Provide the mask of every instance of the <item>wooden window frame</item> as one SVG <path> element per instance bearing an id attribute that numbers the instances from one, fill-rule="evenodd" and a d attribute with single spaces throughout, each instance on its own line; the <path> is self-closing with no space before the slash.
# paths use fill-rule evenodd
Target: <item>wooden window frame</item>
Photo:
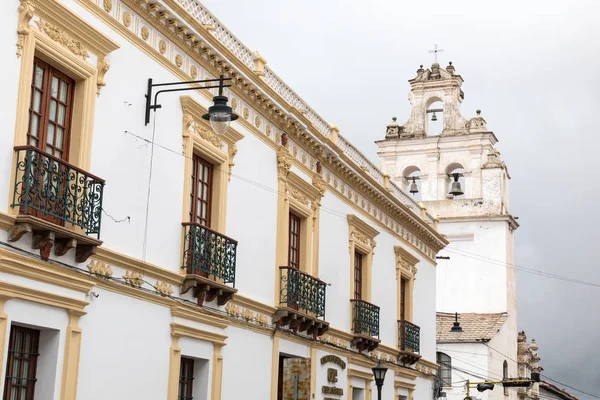
<path id="1" fill-rule="evenodd" d="M 214 165 L 210 162 L 206 160 L 194 152 L 192 162 L 192 172 L 190 177 L 192 181 L 191 185 L 190 202 L 190 222 L 199 223 L 207 228 L 211 228 L 213 183 L 214 179 Z M 206 216 L 204 219 L 200 214 L 198 208 L 198 200 L 206 204 Z M 205 199 L 201 198 L 199 193 L 200 185 L 207 186 L 207 198 Z M 203 177 L 198 176 L 201 171 L 204 171 L 204 167 L 209 171 L 206 182 Z"/>
<path id="2" fill-rule="evenodd" d="M 37 362 L 39 354 L 39 346 L 40 332 L 39 330 L 12 325 L 10 331 L 10 335 L 6 368 L 5 385 L 3 399 L 6 400 L 11 398 L 14 389 L 17 391 L 15 399 L 19 400 L 34 400 L 37 368 Z M 26 392 L 23 398 L 19 390 L 22 384 L 8 383 L 15 380 L 26 380 Z M 23 364 L 25 356 L 28 357 L 28 367 L 27 376 L 23 376 Z M 24 339 L 26 334 L 30 334 L 29 351 L 25 352 L 26 343 Z M 18 365 L 19 371 L 16 376 L 14 371 L 15 363 Z M 18 334 L 22 335 L 20 343 L 16 343 L 15 343 Z M 16 348 L 20 344 L 20 349 Z"/>
<path id="3" fill-rule="evenodd" d="M 363 277 L 364 271 L 363 267 L 364 259 L 364 255 L 356 250 L 354 253 L 354 271 L 353 275 L 354 279 L 354 294 L 353 299 L 358 300 L 363 300 L 363 287 L 364 281 Z"/>
<path id="4" fill-rule="evenodd" d="M 355 299 L 355 254 L 358 253 L 362 255 L 361 297 L 361 301 L 372 302 L 371 296 L 372 268 L 374 251 L 376 244 L 374 238 L 380 233 L 364 221 L 353 215 L 347 215 L 349 232 L 350 272 L 350 299 Z"/>
<path id="5" fill-rule="evenodd" d="M 193 400 L 194 367 L 194 359 L 189 357 L 182 356 L 180 362 L 180 371 L 178 391 L 178 400 Z M 189 372 L 188 376 L 184 375 L 187 372 Z"/>
<path id="6" fill-rule="evenodd" d="M 31 91 L 29 111 L 29 117 L 27 133 L 27 144 L 32 144 L 30 140 L 35 140 L 38 142 L 34 146 L 67 162 L 69 161 L 69 149 L 71 130 L 71 123 L 73 111 L 74 94 L 76 85 L 75 80 L 62 72 L 52 64 L 44 61 L 37 57 L 34 57 L 34 64 L 31 85 Z M 57 156 L 54 151 L 56 148 L 56 129 L 53 138 L 53 144 L 48 144 L 48 130 L 50 122 L 63 129 L 62 147 L 60 150 L 63 156 Z M 66 81 L 68 83 L 66 99 L 66 104 L 60 100 L 60 87 L 58 97 L 54 97 L 51 92 L 52 81 L 54 77 L 58 78 L 60 82 Z M 63 126 L 51 120 L 50 111 L 50 104 L 53 100 L 57 102 L 57 106 L 55 112 L 55 120 L 58 113 L 58 106 L 62 104 L 65 108 L 65 122 Z M 34 137 L 31 131 L 32 119 L 32 114 L 39 115 L 38 136 Z M 36 85 L 36 72 L 37 66 L 44 70 L 42 88 L 38 89 Z M 36 92 L 41 92 L 40 99 L 40 110 L 38 114 L 33 108 L 33 104 Z"/>
<path id="7" fill-rule="evenodd" d="M 416 264 L 418 264 L 420 260 L 401 246 L 396 245 L 394 249 L 396 264 L 397 294 L 397 317 L 399 321 L 403 320 L 414 323 L 413 316 L 413 310 L 414 284 L 416 279 L 417 269 Z M 404 308 L 402 311 L 402 303 L 404 303 Z M 403 295 L 405 299 L 401 299 Z"/>
<path id="8" fill-rule="evenodd" d="M 292 211 L 290 211 L 289 216 L 289 229 L 288 252 L 288 266 L 289 266 L 295 269 L 301 270 L 301 263 L 303 259 L 301 256 L 303 238 L 302 237 L 302 225 L 303 219 Z M 295 255 L 295 261 L 294 263 L 292 256 Z M 294 242 L 294 238 L 296 245 L 294 246 Z"/>

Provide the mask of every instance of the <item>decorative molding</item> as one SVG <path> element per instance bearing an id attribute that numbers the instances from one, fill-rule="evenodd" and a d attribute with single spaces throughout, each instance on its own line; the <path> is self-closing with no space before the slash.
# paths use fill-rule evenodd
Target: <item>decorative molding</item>
<path id="1" fill-rule="evenodd" d="M 19 59 L 22 55 L 25 36 L 29 35 L 30 31 L 30 26 L 29 24 L 34 15 L 34 8 L 33 3 L 29 0 L 20 0 L 20 4 L 18 10 L 19 14 L 17 31 L 18 37 L 17 45 L 17 50 L 16 54 Z"/>
<path id="2" fill-rule="evenodd" d="M 179 35 L 164 25 L 158 17 L 158 13 L 162 6 L 157 4 L 140 5 L 138 0 L 122 0 L 128 7 L 137 13 L 136 17 L 152 26 L 154 30 L 164 38 L 169 38 L 169 47 L 179 47 L 178 51 L 185 53 L 189 63 L 202 68 L 210 78 L 222 74 L 233 77 L 236 84 L 231 88 L 230 97 L 245 106 L 254 103 L 260 109 L 267 110 L 260 113 L 253 109 L 248 111 L 248 116 L 261 114 L 272 123 L 263 123 L 259 137 L 273 147 L 272 143 L 278 140 L 279 134 L 267 136 L 272 128 L 285 129 L 298 137 L 299 141 L 309 154 L 308 165 L 314 165 L 319 158 L 327 162 L 337 174 L 350 184 L 356 192 L 364 193 L 367 198 L 380 203 L 389 215 L 385 215 L 378 210 L 377 223 L 386 227 L 390 232 L 417 249 L 433 261 L 435 255 L 446 243 L 443 237 L 412 212 L 387 190 L 379 188 L 379 184 L 367 172 L 348 167 L 341 161 L 336 162 L 325 156 L 321 144 L 305 131 L 301 129 L 299 123 L 289 121 L 287 110 L 282 109 L 262 94 L 261 88 L 278 98 L 278 94 L 267 86 L 257 82 L 261 89 L 254 87 L 252 83 L 244 80 L 237 69 L 217 56 L 215 51 L 208 46 L 204 39 L 211 41 L 212 37 L 199 38 L 194 35 Z M 96 14 L 137 45 L 176 74 L 181 75 L 182 80 L 189 80 L 189 75 L 174 66 L 173 53 L 166 58 L 157 56 L 157 43 L 152 46 L 144 42 L 135 34 L 116 25 L 114 17 L 98 12 L 93 0 L 75 0 Z M 186 22 L 199 29 L 201 33 L 207 30 L 192 17 L 185 13 L 181 15 L 185 22 L 178 20 L 179 29 L 183 29 Z M 238 122 L 254 132 L 258 129 L 241 118 Z M 312 124 L 304 115 L 294 115 L 311 128 Z M 164 0 L 168 4 L 182 11 L 181 7 L 176 1 Z M 202 94 L 210 100 L 209 93 Z M 376 207 L 371 207 L 374 216 Z M 230 52 L 223 47 L 224 54 Z M 231 62 L 236 62 L 234 55 Z M 402 226 L 395 222 L 402 221 Z M 341 198 L 347 199 L 345 195 Z"/>
<path id="3" fill-rule="evenodd" d="M 258 323 L 262 325 L 266 325 L 270 322 L 266 315 L 259 313 L 255 313 L 248 309 L 244 309 L 235 305 L 230 302 L 226 305 L 225 311 L 232 317 L 245 319 L 248 322 L 254 322 Z"/>
<path id="4" fill-rule="evenodd" d="M 204 341 L 208 341 L 221 346 L 226 345 L 227 336 L 220 334 L 199 329 L 191 327 L 181 324 L 175 322 L 171 322 L 171 335 L 174 337 L 188 337 Z"/>
<path id="5" fill-rule="evenodd" d="M 110 68 L 110 64 L 109 60 L 104 57 L 98 57 L 97 66 L 98 71 L 97 80 L 97 95 L 99 96 L 102 88 L 106 85 L 106 81 L 103 79 Z"/>
<path id="6" fill-rule="evenodd" d="M 174 293 L 173 292 L 172 286 L 165 282 L 161 282 L 157 280 L 155 285 L 154 286 L 155 290 L 160 294 L 164 296 L 170 296 Z"/>
<path id="7" fill-rule="evenodd" d="M 143 277 L 143 275 L 139 272 L 135 272 L 127 271 L 123 278 L 127 284 L 133 287 L 137 288 L 141 288 L 144 282 Z"/>
<path id="8" fill-rule="evenodd" d="M 111 277 L 113 273 L 112 268 L 104 262 L 94 259 L 92 259 L 87 267 L 90 272 L 102 278 L 107 279 Z"/>
<path id="9" fill-rule="evenodd" d="M 63 31 L 57 27 L 47 22 L 39 19 L 36 23 L 41 31 L 45 33 L 49 37 L 53 40 L 70 50 L 74 54 L 81 57 L 85 60 L 90 57 L 88 50 L 80 41 L 73 38 L 68 33 Z"/>
<path id="10" fill-rule="evenodd" d="M 220 316 L 212 315 L 200 308 L 185 306 L 180 303 L 178 303 L 171 307 L 171 313 L 173 317 L 180 318 L 204 324 L 212 326 L 219 329 L 225 329 L 229 325 L 227 320 Z"/>
<path id="11" fill-rule="evenodd" d="M 356 240 L 364 245 L 372 252 L 376 246 L 376 243 L 374 239 L 379 233 L 379 232 L 363 221 L 354 215 L 350 214 L 347 217 L 349 228 L 349 238 L 350 242 Z"/>
<path id="12" fill-rule="evenodd" d="M 10 298 L 16 298 L 65 309 L 69 311 L 79 312 L 85 315 L 84 309 L 89 303 L 86 301 L 73 298 L 39 290 L 33 288 L 0 281 L 0 296 L 4 296 Z"/>
<path id="13" fill-rule="evenodd" d="M 369 384 L 374 379 L 373 377 L 373 373 L 350 368 L 347 370 L 348 378 L 353 377 L 364 379 Z"/>

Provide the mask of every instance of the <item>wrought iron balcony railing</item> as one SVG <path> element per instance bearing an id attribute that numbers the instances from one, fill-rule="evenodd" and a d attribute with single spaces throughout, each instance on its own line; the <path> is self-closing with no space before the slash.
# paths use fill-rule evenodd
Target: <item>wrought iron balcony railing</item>
<path id="1" fill-rule="evenodd" d="M 380 307 L 377 306 L 362 300 L 351 300 L 353 307 L 353 331 L 357 334 L 364 334 L 372 337 L 379 338 L 379 315 Z"/>
<path id="2" fill-rule="evenodd" d="M 95 234 L 99 240 L 100 234 L 104 180 L 97 177 L 76 167 L 33 146 L 18 146 L 14 148 L 17 153 L 15 183 L 11 207 L 20 207 L 20 213 L 41 218 L 62 226 L 68 223 L 81 228 L 85 230 L 87 234 Z"/>
<path id="3" fill-rule="evenodd" d="M 326 287 L 326 283 L 306 273 L 288 266 L 282 266 L 280 269 L 280 280 L 281 284 L 280 295 L 280 304 L 296 310 L 298 310 L 318 318 L 324 319 L 325 315 Z"/>
<path id="4" fill-rule="evenodd" d="M 403 351 L 410 351 L 416 353 L 420 353 L 420 327 L 410 322 L 402 320 L 398 320 L 398 327 L 399 331 L 398 336 L 399 343 L 398 344 L 399 349 Z"/>
<path id="5" fill-rule="evenodd" d="M 187 274 L 191 274 L 206 277 L 225 284 L 232 284 L 235 288 L 236 251 L 238 242 L 228 237 L 197 223 L 183 223 L 184 229 L 184 249 L 182 268 L 186 269 Z"/>

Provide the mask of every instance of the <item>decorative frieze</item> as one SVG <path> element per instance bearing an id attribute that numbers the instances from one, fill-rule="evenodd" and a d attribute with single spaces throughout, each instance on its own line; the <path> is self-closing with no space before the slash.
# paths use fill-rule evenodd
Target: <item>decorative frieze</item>
<path id="1" fill-rule="evenodd" d="M 63 46 L 67 48 L 74 54 L 83 58 L 84 60 L 90 57 L 88 50 L 80 41 L 75 39 L 70 35 L 64 31 L 53 25 L 47 22 L 42 20 L 35 21 L 36 22 L 40 30 L 53 40 L 57 42 Z"/>
<path id="2" fill-rule="evenodd" d="M 87 267 L 89 271 L 97 276 L 107 279 L 111 277 L 113 273 L 112 268 L 108 265 L 102 261 L 96 260 L 97 259 L 92 259 Z"/>
<path id="3" fill-rule="evenodd" d="M 160 294 L 163 296 L 170 296 L 173 294 L 173 290 L 171 286 L 168 283 L 159 281 L 157 280 L 155 285 L 154 286 L 155 290 Z"/>
<path id="4" fill-rule="evenodd" d="M 143 275 L 139 272 L 135 272 L 127 271 L 123 278 L 127 284 L 140 289 L 144 282 L 143 279 Z"/>
<path id="5" fill-rule="evenodd" d="M 249 322 L 254 322 L 258 323 L 262 325 L 266 325 L 270 322 L 266 315 L 243 308 L 238 306 L 231 303 L 228 303 L 224 310 L 231 316 L 237 318 L 244 319 Z"/>

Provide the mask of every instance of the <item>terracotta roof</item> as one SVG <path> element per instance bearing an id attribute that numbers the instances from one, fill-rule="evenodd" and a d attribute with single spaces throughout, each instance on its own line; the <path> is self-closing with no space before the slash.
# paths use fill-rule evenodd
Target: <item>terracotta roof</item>
<path id="1" fill-rule="evenodd" d="M 569 393 L 564 389 L 562 389 L 546 381 L 541 381 L 540 384 L 540 391 L 544 390 L 544 389 L 549 391 L 553 393 L 559 397 L 563 399 L 573 400 L 577 400 L 579 399 L 575 396 Z"/>
<path id="2" fill-rule="evenodd" d="M 508 317 L 508 313 L 458 313 L 458 321 L 463 330 L 461 335 L 457 341 L 450 332 L 455 320 L 455 313 L 442 313 L 438 312 L 436 315 L 436 338 L 437 342 L 475 342 L 488 341 L 492 339 L 500 329 Z"/>

